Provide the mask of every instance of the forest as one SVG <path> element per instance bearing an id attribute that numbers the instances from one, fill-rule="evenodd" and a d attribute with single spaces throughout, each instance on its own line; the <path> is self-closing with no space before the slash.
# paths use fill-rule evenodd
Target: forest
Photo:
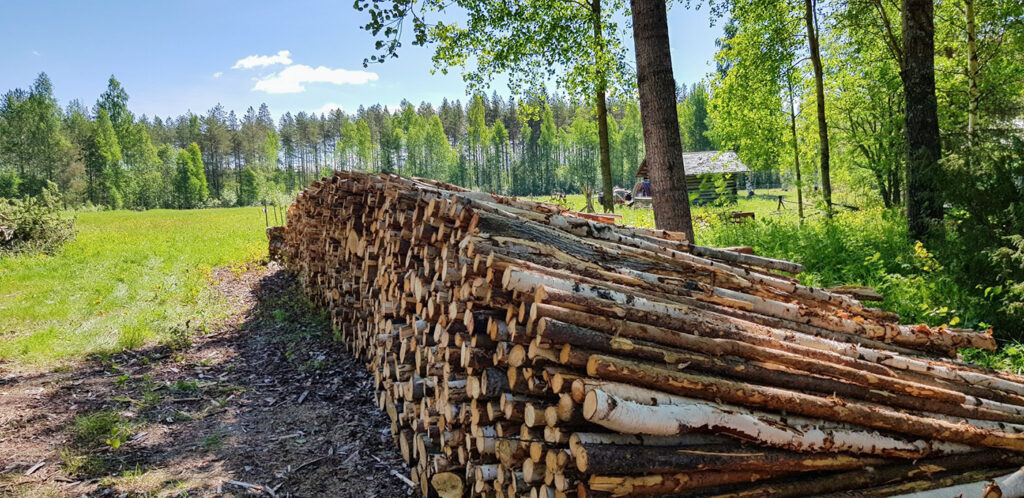
<path id="1" fill-rule="evenodd" d="M 288 111 L 275 120 L 266 104 L 248 108 L 241 117 L 219 105 L 201 114 L 189 112 L 176 117 L 136 116 L 128 109 L 128 93 L 114 76 L 92 109 L 75 100 L 61 110 L 53 96 L 52 84 L 44 73 L 27 90 L 15 89 L 6 94 L 0 116 L 3 156 L 0 195 L 8 197 L 38 193 L 45 181 L 56 182 L 70 206 L 90 205 L 132 209 L 249 205 L 263 201 L 278 201 L 332 170 L 356 169 L 428 177 L 485 190 L 515 195 L 578 193 L 581 182 L 596 184 L 597 130 L 589 108 L 558 94 L 525 102 L 526 113 L 513 97 L 503 98 L 495 92 L 435 104 L 402 102 L 396 110 L 374 103 L 349 114 L 336 109 L 327 114 Z M 630 188 L 644 151 L 639 111 L 636 102 L 616 103 L 609 118 L 615 184 Z M 687 150 L 710 150 L 714 148 L 708 135 L 707 90 L 703 82 L 679 89 L 680 124 Z M 188 187 L 191 177 L 199 180 L 190 194 Z"/>

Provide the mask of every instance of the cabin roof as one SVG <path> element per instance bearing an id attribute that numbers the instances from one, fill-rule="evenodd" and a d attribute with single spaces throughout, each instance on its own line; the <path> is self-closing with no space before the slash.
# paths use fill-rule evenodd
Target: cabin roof
<path id="1" fill-rule="evenodd" d="M 749 171 L 748 167 L 741 162 L 734 151 L 704 151 L 700 152 L 683 152 L 684 166 L 687 176 L 703 174 L 740 173 Z M 643 178 L 649 177 L 645 160 L 638 170 L 636 176 Z"/>

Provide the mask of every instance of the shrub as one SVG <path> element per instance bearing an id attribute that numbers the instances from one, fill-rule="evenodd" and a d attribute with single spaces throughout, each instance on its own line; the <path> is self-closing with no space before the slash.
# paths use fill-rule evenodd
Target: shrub
<path id="1" fill-rule="evenodd" d="M 820 217 L 807 219 L 802 227 L 792 218 L 766 217 L 740 224 L 720 222 L 702 231 L 698 237 L 701 243 L 713 246 L 749 245 L 760 255 L 785 259 L 801 263 L 805 270 L 798 277 L 802 283 L 813 286 L 864 285 L 876 288 L 885 298 L 880 307 L 899 314 L 904 323 L 923 323 L 973 328 L 1002 323 L 996 330 L 1003 337 L 1014 337 L 1020 331 L 999 318 L 1007 316 L 985 304 L 987 300 L 982 290 L 963 282 L 954 258 L 949 257 L 958 240 L 933 241 L 929 245 L 908 242 L 906 219 L 898 209 L 869 208 L 856 211 L 839 211 L 831 221 Z"/>
<path id="2" fill-rule="evenodd" d="M 58 190 L 55 184 L 48 182 L 39 195 L 17 199 L 0 199 L 0 254 L 8 254 L 30 252 L 54 253 L 67 241 L 75 237 L 75 220 L 63 210 Z"/>

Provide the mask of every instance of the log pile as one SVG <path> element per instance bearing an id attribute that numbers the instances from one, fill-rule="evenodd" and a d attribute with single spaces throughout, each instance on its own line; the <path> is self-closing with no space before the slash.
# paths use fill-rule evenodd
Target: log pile
<path id="1" fill-rule="evenodd" d="M 307 296 L 329 313 L 339 338 L 375 373 L 378 405 L 390 418 L 393 438 L 423 495 L 525 497 L 657 495 L 816 496 L 834 494 L 885 496 L 945 488 L 1013 495 L 1020 492 L 1024 459 L 1024 378 L 968 366 L 956 359 L 957 348 L 994 348 L 991 332 L 900 325 L 896 315 L 864 305 L 856 296 L 873 294 L 861 288 L 812 289 L 781 273 L 800 273 L 799 264 L 691 244 L 678 233 L 605 224 L 600 216 L 569 212 L 556 205 L 480 193 L 433 181 L 347 171 L 311 184 L 288 210 L 284 252 L 287 267 L 299 275 Z"/>

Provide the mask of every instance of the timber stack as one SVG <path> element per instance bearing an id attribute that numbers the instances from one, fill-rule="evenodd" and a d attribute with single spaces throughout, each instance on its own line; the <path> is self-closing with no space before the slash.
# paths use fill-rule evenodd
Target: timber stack
<path id="1" fill-rule="evenodd" d="M 924 492 L 926 496 L 1018 496 L 1024 485 L 1024 378 L 969 366 L 956 358 L 958 348 L 995 348 L 991 332 L 901 325 L 895 315 L 861 303 L 879 296 L 859 287 L 823 289 L 804 286 L 785 274 L 800 273 L 801 265 L 736 251 L 694 246 L 678 233 L 608 224 L 601 216 L 570 212 L 557 205 L 471 191 L 435 181 L 345 171 L 310 185 L 288 210 L 284 255 L 287 267 L 299 275 L 306 294 L 328 312 L 343 342 L 374 372 L 378 405 L 390 418 L 393 438 L 423 495 L 523 497 L 656 495 L 803 496 L 840 495 L 885 496 Z"/>

